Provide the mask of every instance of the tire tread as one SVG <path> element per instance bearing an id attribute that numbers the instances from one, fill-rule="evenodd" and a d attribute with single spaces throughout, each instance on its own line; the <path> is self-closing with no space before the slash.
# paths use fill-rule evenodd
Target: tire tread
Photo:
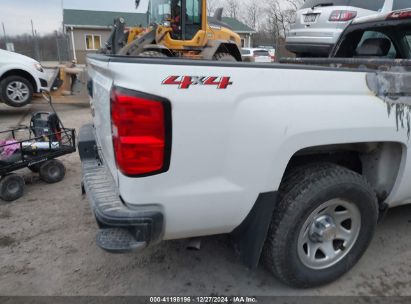
<path id="1" fill-rule="evenodd" d="M 317 163 L 294 168 L 285 177 L 279 189 L 279 202 L 273 215 L 272 223 L 271 223 L 262 255 L 263 261 L 268 269 L 280 280 L 290 285 L 301 287 L 308 287 L 309 284 L 299 281 L 295 276 L 291 268 L 285 262 L 287 259 L 282 249 L 286 247 L 286 243 L 287 237 L 281 236 L 279 231 L 284 232 L 284 229 L 281 230 L 281 224 L 293 222 L 292 216 L 293 212 L 299 206 L 294 202 L 300 202 L 313 187 L 317 187 L 318 191 L 324 190 L 329 186 L 344 179 L 349 182 L 361 185 L 372 195 L 372 199 L 375 203 L 375 209 L 372 214 L 378 215 L 378 207 L 377 196 L 368 182 L 364 177 L 357 173 L 346 168 L 330 163 Z M 377 222 L 377 215 L 374 220 Z"/>

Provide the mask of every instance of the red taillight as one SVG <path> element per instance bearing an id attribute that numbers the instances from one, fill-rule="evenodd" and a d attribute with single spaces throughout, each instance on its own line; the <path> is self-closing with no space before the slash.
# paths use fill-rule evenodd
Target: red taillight
<path id="1" fill-rule="evenodd" d="M 336 10 L 332 12 L 329 18 L 329 21 L 334 22 L 340 22 L 349 21 L 353 19 L 357 16 L 357 12 L 355 11 Z"/>
<path id="2" fill-rule="evenodd" d="M 411 11 L 409 10 L 405 11 L 395 11 L 391 13 L 387 16 L 387 20 L 407 19 L 410 18 L 411 18 Z"/>
<path id="3" fill-rule="evenodd" d="M 168 170 L 169 159 L 167 154 L 169 151 L 170 140 L 171 118 L 169 118 L 169 104 L 165 101 L 137 92 L 120 88 L 113 88 L 111 95 L 111 108 L 112 132 L 114 151 L 118 168 L 122 173 L 128 176 L 139 176 L 157 174 Z"/>

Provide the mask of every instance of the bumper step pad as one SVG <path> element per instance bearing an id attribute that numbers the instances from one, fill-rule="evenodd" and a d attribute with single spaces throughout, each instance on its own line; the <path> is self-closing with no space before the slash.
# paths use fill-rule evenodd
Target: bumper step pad
<path id="1" fill-rule="evenodd" d="M 82 192 L 86 194 L 100 229 L 96 240 L 98 245 L 103 249 L 113 253 L 119 253 L 142 250 L 151 244 L 162 240 L 164 225 L 164 221 L 163 208 L 159 205 L 135 204 L 131 207 L 124 203 L 120 197 L 119 190 L 114 178 L 99 152 L 95 137 L 95 130 L 93 125 L 89 124 L 82 127 L 79 133 L 79 151 L 83 169 L 82 180 Z"/>
<path id="2" fill-rule="evenodd" d="M 97 235 L 96 240 L 97 244 L 103 249 L 109 252 L 114 253 L 125 253 L 129 252 L 136 251 L 143 249 L 147 246 L 147 242 L 138 242 L 129 230 L 120 228 L 111 228 L 109 229 L 100 229 Z"/>

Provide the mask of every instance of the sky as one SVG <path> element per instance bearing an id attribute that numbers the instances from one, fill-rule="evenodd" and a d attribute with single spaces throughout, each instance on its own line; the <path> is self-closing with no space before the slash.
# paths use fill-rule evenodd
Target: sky
<path id="1" fill-rule="evenodd" d="M 37 32 L 41 34 L 51 33 L 55 30 L 61 29 L 62 25 L 62 6 L 67 9 L 101 10 L 106 11 L 131 12 L 136 12 L 134 0 L 0 0 L 0 23 L 4 23 L 7 35 L 14 35 L 27 33 L 31 33 L 31 20 L 33 20 L 34 27 Z M 1 26 L 0 35 L 3 38 L 3 30 Z"/>

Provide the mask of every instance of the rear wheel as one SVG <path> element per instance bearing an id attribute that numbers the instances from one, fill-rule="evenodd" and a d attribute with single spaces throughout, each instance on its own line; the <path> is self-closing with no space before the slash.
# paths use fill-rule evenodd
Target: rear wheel
<path id="1" fill-rule="evenodd" d="M 234 56 L 230 55 L 232 54 L 222 52 L 218 52 L 220 53 L 216 53 L 213 57 L 214 62 L 215 61 L 232 62 L 237 62 L 237 61 Z"/>
<path id="2" fill-rule="evenodd" d="M 345 168 L 330 164 L 316 164 L 294 170 L 284 180 L 279 193 L 280 202 L 275 211 L 264 249 L 263 258 L 266 265 L 278 279 L 289 285 L 306 288 L 326 284 L 340 277 L 354 266 L 366 250 L 373 236 L 376 226 L 378 214 L 378 205 L 376 196 L 372 188 L 362 176 Z"/>
<path id="3" fill-rule="evenodd" d="M 26 105 L 31 102 L 33 95 L 33 87 L 30 82 L 26 79 L 22 77 L 18 76 L 10 76 L 1 81 L 0 85 L 0 89 L 1 99 L 8 105 L 14 107 L 21 107 Z"/>
<path id="4" fill-rule="evenodd" d="M 25 183 L 23 178 L 15 174 L 9 174 L 11 175 L 4 176 L 0 181 L 0 199 L 1 199 L 8 202 L 14 201 L 22 197 L 24 193 L 24 187 Z"/>
<path id="5" fill-rule="evenodd" d="M 44 181 L 50 184 L 59 182 L 63 180 L 65 176 L 66 170 L 66 169 L 63 163 L 58 160 L 49 160 L 42 164 L 39 171 L 40 178 Z"/>

